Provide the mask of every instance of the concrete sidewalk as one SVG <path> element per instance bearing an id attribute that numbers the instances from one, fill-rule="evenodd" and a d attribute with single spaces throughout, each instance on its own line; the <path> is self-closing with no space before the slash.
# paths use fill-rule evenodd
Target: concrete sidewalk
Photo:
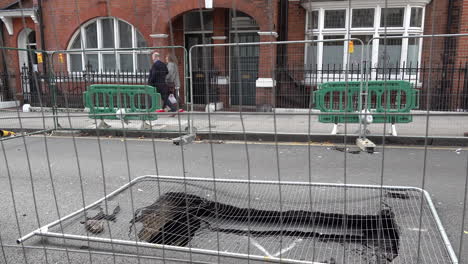
<path id="1" fill-rule="evenodd" d="M 309 116 L 291 112 L 274 116 L 270 113 L 254 115 L 243 115 L 242 120 L 239 113 L 231 112 L 216 113 L 210 116 L 210 123 L 206 112 L 195 115 L 190 115 L 197 132 L 204 133 L 244 133 L 267 133 L 308 135 L 330 135 L 334 124 L 319 123 L 317 115 L 311 115 L 309 121 Z M 30 112 L 26 113 L 13 111 L 0 111 L 0 129 L 10 129 L 15 130 L 22 128 L 17 115 L 21 116 L 22 127 L 29 130 L 50 129 L 54 128 L 52 113 Z M 468 132 L 468 116 L 464 113 L 450 113 L 450 116 L 429 116 L 428 137 L 464 137 L 464 133 Z M 184 113 L 179 116 L 171 117 L 167 115 L 160 115 L 158 120 L 151 122 L 153 131 L 160 132 L 177 132 L 187 129 L 189 114 Z M 59 113 L 58 121 L 62 129 L 88 130 L 96 128 L 96 121 L 87 117 L 85 112 L 77 113 L 69 113 L 70 120 L 67 113 Z M 426 133 L 426 116 L 413 116 L 413 123 L 396 125 L 398 136 L 407 137 L 424 137 Z M 114 129 L 141 130 L 141 121 L 131 121 L 128 125 L 116 120 L 105 120 Z M 371 124 L 368 129 L 370 130 L 370 136 L 378 136 L 384 133 L 390 136 L 391 125 L 386 123 L 384 131 L 384 124 Z M 358 135 L 359 124 L 339 124 L 338 135 Z M 42 118 L 43 114 L 47 118 Z"/>

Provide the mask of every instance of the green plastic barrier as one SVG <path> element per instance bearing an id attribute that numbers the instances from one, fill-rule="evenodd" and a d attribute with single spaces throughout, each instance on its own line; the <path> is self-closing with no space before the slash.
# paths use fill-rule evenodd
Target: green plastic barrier
<path id="1" fill-rule="evenodd" d="M 156 110 L 161 108 L 161 97 L 159 93 L 157 93 L 156 88 L 148 85 L 130 85 L 108 84 L 94 84 L 89 86 L 86 92 L 84 92 L 84 101 L 85 107 L 89 108 L 89 117 L 96 119 L 120 119 L 116 112 L 123 108 L 126 112 L 120 116 L 125 120 L 155 120 L 159 117 L 155 112 Z M 144 115 L 124 115 L 129 113 L 147 113 Z M 96 116 L 96 114 L 109 114 L 111 115 Z"/>
<path id="2" fill-rule="evenodd" d="M 408 113 L 413 109 L 419 108 L 419 91 L 413 88 L 411 83 L 406 81 L 368 81 L 368 109 L 372 115 L 373 119 L 373 123 L 408 123 L 412 122 L 412 115 L 385 116 L 384 112 L 391 113 Z M 330 82 L 319 85 L 318 90 L 314 92 L 313 99 L 315 103 L 315 108 L 323 112 L 332 113 L 336 112 L 336 115 L 319 115 L 319 121 L 323 123 L 359 123 L 359 94 L 361 82 L 357 81 L 353 82 Z M 362 83 L 364 92 L 366 83 Z M 344 115 L 345 111 L 348 114 Z"/>

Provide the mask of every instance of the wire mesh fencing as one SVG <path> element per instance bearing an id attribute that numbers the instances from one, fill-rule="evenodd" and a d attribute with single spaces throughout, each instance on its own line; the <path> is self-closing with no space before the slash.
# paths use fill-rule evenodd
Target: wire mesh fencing
<path id="1" fill-rule="evenodd" d="M 188 130 L 188 120 L 182 120 L 180 129 L 175 118 L 167 118 L 187 107 L 187 99 L 189 91 L 185 88 L 187 80 L 186 59 L 187 55 L 185 49 L 179 46 L 168 47 L 89 50 L 56 51 L 48 52 L 32 49 L 1 48 L 5 57 L 12 60 L 16 58 L 28 56 L 41 60 L 40 64 L 24 65 L 15 74 L 6 72 L 4 88 L 8 84 L 9 97 L 14 98 L 5 109 L 2 118 L 2 129 L 24 129 L 29 130 L 45 129 L 86 130 L 98 126 L 99 122 L 109 118 L 105 128 L 123 130 L 137 130 L 143 128 L 151 127 L 163 132 L 178 132 L 181 128 L 184 133 Z M 151 84 L 158 95 L 163 95 L 151 104 L 152 99 L 142 93 L 125 92 L 123 88 L 149 85 L 150 70 L 154 62 L 151 57 L 156 52 L 163 62 L 171 57 L 177 71 L 177 85 L 161 84 Z M 164 115 L 164 113 L 156 115 L 156 111 L 163 109 L 170 94 L 177 101 L 172 114 Z M 97 85 L 103 87 L 124 87 L 114 93 L 104 92 L 91 94 L 90 87 Z M 100 60 L 106 57 L 113 57 L 106 65 L 97 64 L 96 58 Z M 109 113 L 105 116 L 93 116 L 97 113 Z M 17 115 L 21 116 L 28 122 L 21 122 Z M 140 119 L 146 121 L 142 123 L 136 120 Z M 127 121 L 133 118 L 137 121 Z M 158 119 L 161 114 L 163 119 Z"/>
<path id="2" fill-rule="evenodd" d="M 215 142 L 177 147 L 168 142 L 147 139 L 115 138 L 46 137 L 42 135 L 2 141 L 2 192 L 4 196 L 2 225 L 10 227 L 1 231 L 5 263 L 52 263 L 58 261 L 74 263 L 97 263 L 161 261 L 181 261 L 197 263 L 264 262 L 307 263 L 326 263 L 332 261 L 347 263 L 458 263 L 464 258 L 463 235 L 458 232 L 464 226 L 463 199 L 466 189 L 466 149 L 403 148 L 383 147 L 373 154 L 358 154 L 349 143 L 343 147 L 271 143 L 260 145 L 244 142 L 221 144 Z M 427 155 L 426 174 L 421 175 L 425 151 Z M 182 176 L 175 176 L 143 175 L 149 172 Z M 421 186 L 421 180 L 425 180 L 425 189 L 410 186 Z M 454 192 L 447 194 L 446 188 L 451 188 Z M 347 167 L 335 166 L 345 162 Z"/>
<path id="3" fill-rule="evenodd" d="M 73 263 L 137 263 L 153 261 L 203 263 L 260 262 L 308 263 L 459 263 L 457 259 L 464 259 L 463 240 L 466 193 L 466 149 L 460 148 L 432 149 L 427 141 L 420 149 L 408 147 L 400 151 L 384 145 L 373 154 L 354 155 L 351 144 L 350 133 L 344 134 L 344 146 L 334 146 L 329 143 L 315 149 L 311 145 L 310 128 L 314 126 L 320 113 L 227 113 L 179 113 L 180 117 L 234 119 L 239 123 L 238 142 L 222 144 L 212 126 L 196 132 L 210 141 L 176 147 L 169 142 L 158 142 L 151 133 L 147 139 L 135 139 L 124 133 L 115 139 L 103 137 L 105 129 L 93 128 L 97 137 L 50 137 L 44 134 L 35 137 L 9 138 L 2 140 L 2 193 L 5 198 L 2 225 L 10 227 L 1 232 L 3 258 L 6 263 L 53 263 L 58 261 Z M 286 120 L 299 121 L 303 123 L 308 142 L 299 147 L 278 142 L 287 124 L 277 125 Z M 76 120 L 69 112 L 27 118 L 20 115 L 19 121 L 26 122 L 33 120 L 42 123 L 49 118 Z M 270 135 L 271 144 L 259 145 L 248 141 L 262 133 L 254 132 L 261 125 Z M 446 197 L 446 188 L 458 188 Z M 163 174 L 177 175 L 173 177 L 158 176 Z M 430 113 L 430 121 L 438 115 Z M 264 115 L 268 119 L 254 119 Z M 428 135 L 421 140 L 430 140 Z"/>
<path id="4" fill-rule="evenodd" d="M 9 99 L 9 107 L 0 111 L 0 263 L 345 263 L 466 263 L 468 178 L 467 117 L 466 34 L 447 34 L 455 29 L 453 20 L 446 23 L 453 27 L 439 34 L 438 7 L 443 1 L 368 4 L 345 1 L 193 1 L 132 1 L 100 1 L 97 7 L 79 0 L 66 12 L 61 2 L 53 0 L 36 2 L 45 5 L 37 15 L 47 15 L 46 38 L 40 38 L 57 51 L 39 50 L 30 38 L 27 21 L 35 23 L 36 11 L 23 8 L 21 0 L 9 6 L 21 13 L 0 10 L 8 32 L 22 25 L 25 48 L 0 47 L 0 104 Z M 180 80 L 175 112 L 155 111 L 168 105 L 168 94 L 157 87 L 167 81 L 150 81 L 153 62 L 176 62 Z M 374 140 L 378 145 L 369 152 L 356 147 L 355 140 Z M 71 19 L 77 23 L 66 42 L 60 36 Z M 141 31 L 146 32 L 157 45 L 151 49 Z M 107 14 L 95 19 L 94 7 Z M 449 11 L 461 3 L 449 1 Z M 120 19 L 128 11 L 134 18 Z"/>
<path id="5" fill-rule="evenodd" d="M 193 179 L 172 177 L 142 176 L 89 206 L 47 226 L 47 231 L 34 231 L 36 235 L 59 239 L 63 237 L 95 242 L 112 242 L 123 245 L 134 245 L 137 237 L 142 248 L 155 247 L 159 244 L 167 245 L 168 255 L 172 251 L 188 251 L 187 245 L 192 253 L 203 253 L 214 256 L 259 259 L 264 259 L 273 261 L 290 262 L 313 260 L 343 259 L 348 263 L 372 263 L 383 261 L 391 262 L 397 258 L 406 263 L 414 262 L 418 254 L 411 244 L 417 240 L 418 232 L 402 235 L 402 231 L 417 226 L 418 218 L 422 218 L 424 223 L 422 227 L 426 231 L 422 238 L 421 262 L 450 263 L 454 257 L 452 249 L 444 246 L 446 239 L 433 205 L 428 194 L 416 188 L 399 188 L 387 186 L 349 186 L 337 185 L 294 183 L 256 182 L 221 180 L 214 182 L 208 179 Z M 423 199 L 423 216 L 416 210 Z M 342 200 L 345 194 L 349 197 L 347 210 Z M 130 200 L 138 206 L 133 214 Z M 59 223 L 66 227 L 61 230 Z M 252 195 L 256 198 L 250 201 Z"/>
<path id="6" fill-rule="evenodd" d="M 446 111 L 462 112 L 466 111 L 467 103 L 466 69 L 465 68 L 466 63 L 465 48 L 462 44 L 467 40 L 468 36 L 463 34 L 445 35 L 417 35 L 401 36 L 389 35 L 371 39 L 367 45 L 367 60 L 374 65 L 383 66 L 379 69 L 371 69 L 368 73 L 372 76 L 368 79 L 396 80 L 395 79 L 407 80 L 413 83 L 417 88 L 421 90 L 420 104 L 420 110 Z"/>

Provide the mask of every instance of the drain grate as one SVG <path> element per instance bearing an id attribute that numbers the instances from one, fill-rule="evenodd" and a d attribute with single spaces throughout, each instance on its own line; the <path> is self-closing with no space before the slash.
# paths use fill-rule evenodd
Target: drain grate
<path id="1" fill-rule="evenodd" d="M 87 240 L 99 242 L 111 242 L 131 245 L 137 241 L 144 247 L 165 245 L 166 250 L 183 251 L 189 248 L 195 253 L 251 259 L 289 262 L 356 263 L 456 263 L 450 244 L 446 244 L 446 237 L 427 194 L 415 188 L 405 187 L 391 187 L 326 184 L 255 182 L 224 180 L 190 179 L 171 177 L 144 176 L 135 180 L 87 208 L 62 219 L 63 232 L 57 222 L 42 229 L 41 235 Z"/>

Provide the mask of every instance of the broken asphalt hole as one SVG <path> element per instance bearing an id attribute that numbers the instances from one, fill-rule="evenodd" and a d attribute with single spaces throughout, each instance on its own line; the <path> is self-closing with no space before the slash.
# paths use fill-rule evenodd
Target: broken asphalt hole
<path id="1" fill-rule="evenodd" d="M 285 236 L 316 239 L 321 242 L 356 243 L 368 249 L 359 253 L 369 260 L 368 263 L 375 263 L 371 259 L 377 259 L 379 263 L 391 263 L 399 254 L 400 235 L 393 211 L 389 208 L 384 208 L 377 215 L 343 214 L 297 210 L 283 211 L 284 212 L 243 208 L 211 201 L 198 196 L 179 192 L 170 192 L 164 194 L 151 205 L 136 210 L 133 218 L 130 222 L 130 232 L 136 223 L 142 223 L 141 228 L 137 228 L 137 235 L 140 240 L 153 243 L 177 246 L 185 246 L 196 236 L 197 232 L 202 230 L 214 232 L 219 232 L 256 237 L 285 237 Z M 220 220 L 233 221 L 240 223 L 256 223 L 282 225 L 281 230 L 255 230 L 218 228 L 213 225 Z M 335 231 L 328 233 L 313 232 L 301 230 L 304 226 L 321 226 Z M 352 234 L 337 231 L 337 230 L 352 229 L 360 231 Z"/>

